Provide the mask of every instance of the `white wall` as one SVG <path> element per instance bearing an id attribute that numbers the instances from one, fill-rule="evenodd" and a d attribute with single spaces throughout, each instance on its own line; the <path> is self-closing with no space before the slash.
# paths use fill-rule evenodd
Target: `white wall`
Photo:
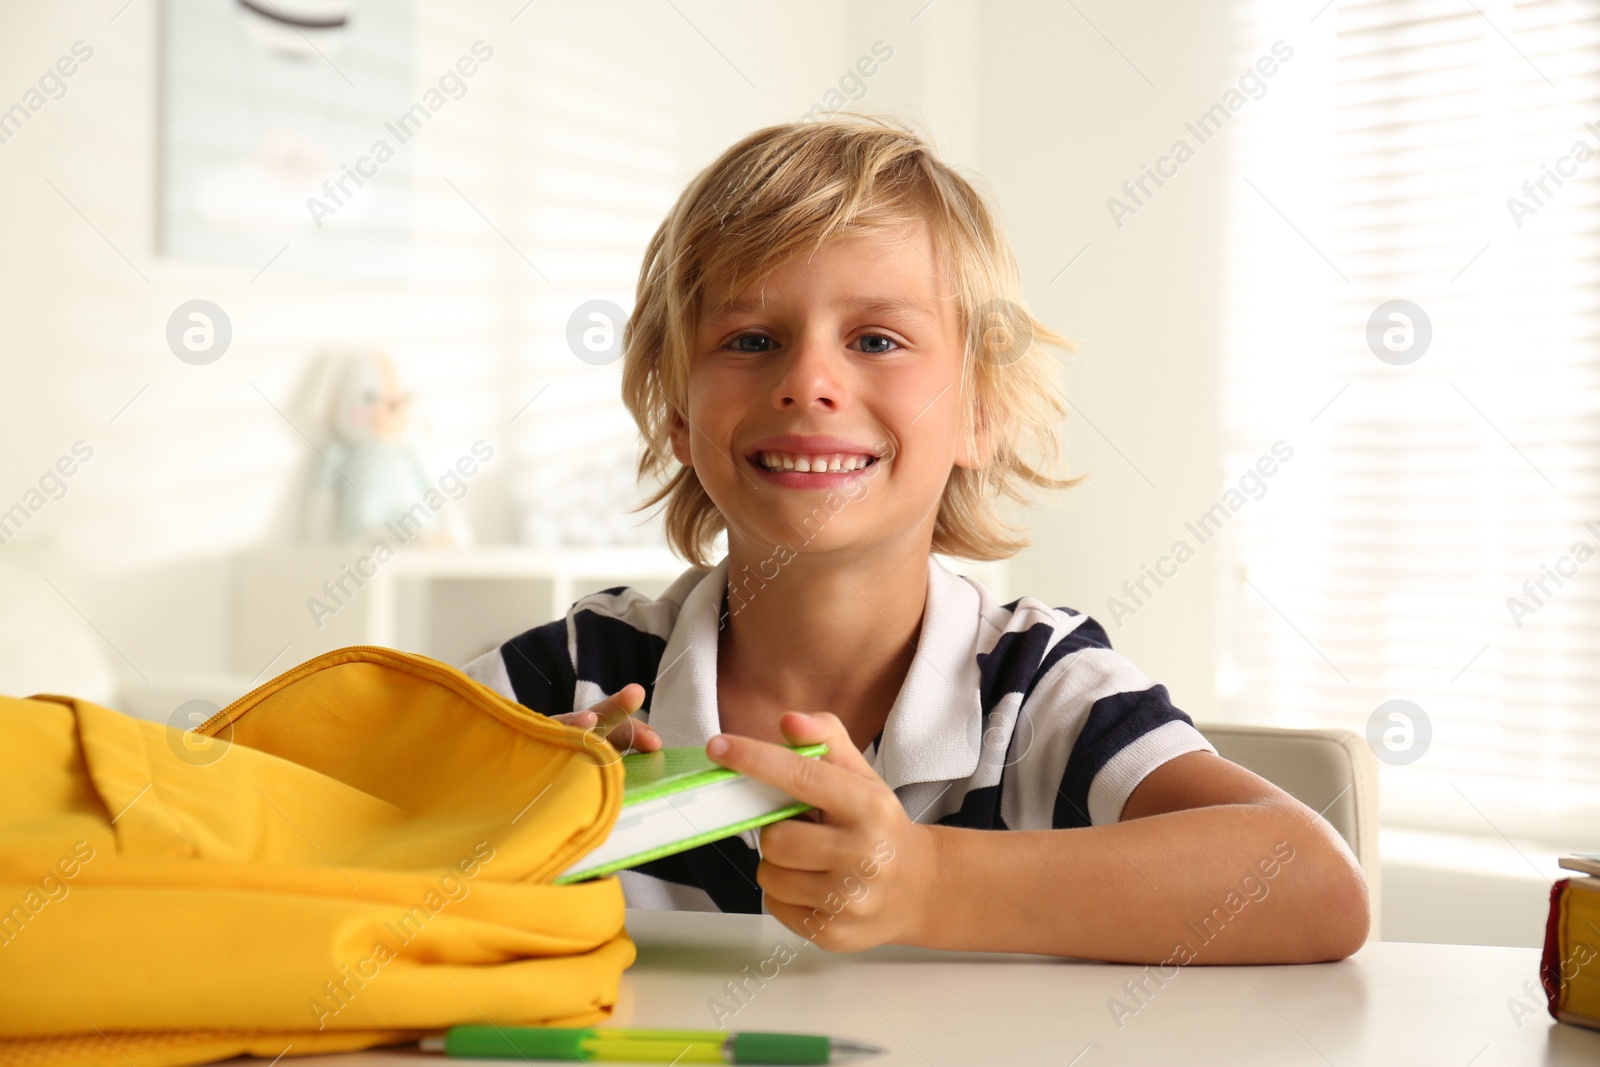
<path id="1" fill-rule="evenodd" d="M 1105 202 L 1180 137 L 1184 118 L 1205 109 L 1233 79 L 1228 1 L 1178 4 L 993 5 L 984 24 L 985 172 L 1001 195 L 1036 314 L 1085 342 L 1069 359 L 1069 456 L 1089 480 L 1037 514 L 1036 545 L 1018 560 L 1014 577 L 1017 588 L 1095 615 L 1117 647 L 1170 689 L 1173 701 L 1199 719 L 1215 718 L 1216 596 L 1210 547 L 1158 589 L 1132 615 L 1116 619 L 1106 603 L 1182 534 L 1183 524 L 1214 502 L 1223 478 L 1219 440 L 1219 300 L 1224 220 L 1218 211 L 1227 164 L 1226 141 L 1208 146 L 1135 215 L 1115 224 Z"/>
<path id="2" fill-rule="evenodd" d="M 597 296 L 628 306 L 643 245 L 686 179 L 749 129 L 802 116 L 880 38 L 896 50 L 857 103 L 920 115 L 962 162 L 975 163 L 976 68 L 965 57 L 971 7 L 949 1 L 913 22 L 911 5 L 649 3 L 627 0 L 582 5 L 418 2 L 414 70 L 419 89 L 480 38 L 496 49 L 468 89 L 406 146 L 414 182 L 414 251 L 406 284 L 332 282 L 296 272 L 296 246 L 267 268 L 175 262 L 156 253 L 161 4 L 31 5 L 0 13 L 0 70 L 42 72 L 81 39 L 94 55 L 0 152 L 0 290 L 5 326 L 0 397 L 0 500 L 13 501 L 79 439 L 95 455 L 0 553 L 7 591 L 64 600 L 96 630 L 120 686 L 139 687 L 167 672 L 228 669 L 229 559 L 238 551 L 285 538 L 308 463 L 294 395 L 315 351 L 339 343 L 387 347 L 418 397 L 425 449 L 443 465 L 482 436 L 505 458 L 474 480 L 463 503 L 484 543 L 515 540 L 518 502 L 561 492 L 560 468 L 600 449 L 631 457 L 633 428 L 616 396 L 618 367 L 590 368 L 566 352 L 563 327 L 573 306 Z M 222 305 L 234 324 L 233 346 L 217 364 L 181 364 L 164 345 L 165 323 L 174 306 L 199 296 Z M 97 677 L 82 661 L 60 663 L 54 687 L 90 693 Z M 546 384 L 530 413 L 509 421 Z"/>
<path id="3" fill-rule="evenodd" d="M 0 108 L 80 38 L 95 50 L 67 87 L 0 148 L 0 428 L 0 502 L 12 502 L 80 438 L 95 455 L 0 554 L 0 600 L 25 606 L 22 625 L 0 628 L 0 692 L 51 688 L 111 699 L 113 690 L 176 702 L 185 694 L 174 675 L 229 670 L 230 559 L 239 552 L 281 540 L 305 467 L 305 445 L 279 414 L 316 349 L 337 341 L 389 347 L 421 401 L 430 453 L 448 458 L 485 436 L 506 460 L 486 470 L 462 502 L 485 543 L 515 539 L 518 502 L 547 492 L 563 458 L 631 440 L 612 368 L 588 368 L 566 353 L 561 330 L 572 306 L 599 295 L 628 306 L 642 246 L 683 182 L 740 134 L 805 113 L 880 39 L 895 49 L 855 104 L 922 120 L 949 157 L 987 184 L 1007 217 L 1035 314 L 1085 345 L 1066 361 L 1073 411 L 1067 423 L 1070 462 L 1091 479 L 1031 513 L 1036 543 L 1013 564 L 1010 588 L 1097 615 L 1115 642 L 1198 719 L 1216 718 L 1217 559 L 1206 549 L 1119 626 L 1106 605 L 1214 499 L 1224 478 L 1218 419 L 1226 134 L 1118 228 L 1105 204 L 1234 78 L 1233 0 L 987 4 L 967 0 L 777 3 L 629 0 L 564 5 L 418 0 L 416 75 L 420 85 L 481 37 L 497 50 L 464 97 L 414 141 L 416 249 L 407 284 L 332 283 L 297 274 L 293 247 L 267 271 L 170 261 L 156 254 L 159 2 L 80 4 L 9 6 L 0 16 Z M 1472 902 L 1469 871 L 1450 872 L 1455 912 L 1439 909 L 1437 865 L 1422 859 L 1387 877 L 1386 936 L 1521 941 L 1534 926 L 1494 910 L 1494 886 Z M 180 364 L 164 345 L 164 323 L 175 305 L 198 296 L 220 303 L 234 320 L 233 350 L 211 367 Z M 516 246 L 489 228 L 445 180 L 462 189 Z M 546 383 L 532 417 L 509 418 Z M 1516 882 L 1521 911 L 1537 892 Z"/>

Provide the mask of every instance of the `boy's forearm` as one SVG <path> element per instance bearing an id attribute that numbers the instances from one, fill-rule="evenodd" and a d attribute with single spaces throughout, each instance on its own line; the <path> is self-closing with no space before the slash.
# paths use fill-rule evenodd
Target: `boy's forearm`
<path id="1" fill-rule="evenodd" d="M 913 941 L 926 947 L 1039 953 L 1133 963 L 1288 963 L 1341 959 L 1362 945 L 1370 922 L 1364 877 L 1329 825 L 1298 806 L 1262 803 L 1192 808 L 1106 826 L 1065 830 L 996 832 L 932 826 L 937 875 Z"/>

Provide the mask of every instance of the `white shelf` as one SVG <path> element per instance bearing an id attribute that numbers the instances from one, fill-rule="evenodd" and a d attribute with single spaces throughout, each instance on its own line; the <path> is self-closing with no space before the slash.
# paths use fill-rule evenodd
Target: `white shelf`
<path id="1" fill-rule="evenodd" d="M 633 585 L 648 593 L 660 592 L 687 567 L 664 548 L 636 547 L 550 550 L 510 546 L 468 550 L 407 547 L 380 564 L 360 548 L 304 547 L 263 550 L 240 556 L 235 574 L 232 669 L 254 676 L 271 662 L 275 673 L 327 650 L 354 644 L 374 644 L 417 652 L 458 665 L 506 639 L 564 615 L 574 601 L 588 592 L 619 585 Z"/>
<path id="2" fill-rule="evenodd" d="M 525 630 L 565 616 L 570 605 L 586 593 L 624 584 L 656 596 L 688 567 L 664 548 L 630 546 L 584 549 L 544 549 L 510 546 L 466 550 L 406 547 L 379 564 L 359 548 L 299 547 L 253 551 L 238 558 L 234 579 L 231 671 L 250 677 L 268 677 L 325 651 L 354 644 L 371 644 L 417 652 L 458 666 Z M 964 564 L 944 559 L 945 565 L 986 585 L 1002 603 L 1009 598 L 1006 563 Z"/>

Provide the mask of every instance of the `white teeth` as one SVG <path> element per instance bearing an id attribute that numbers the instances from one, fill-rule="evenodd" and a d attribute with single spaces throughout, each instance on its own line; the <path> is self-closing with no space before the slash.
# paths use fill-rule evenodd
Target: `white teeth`
<path id="1" fill-rule="evenodd" d="M 762 452 L 757 454 L 758 461 L 763 468 L 773 471 L 793 471 L 805 473 L 816 472 L 849 472 L 868 467 L 872 458 L 864 455 L 839 454 L 810 456 L 775 452 Z"/>

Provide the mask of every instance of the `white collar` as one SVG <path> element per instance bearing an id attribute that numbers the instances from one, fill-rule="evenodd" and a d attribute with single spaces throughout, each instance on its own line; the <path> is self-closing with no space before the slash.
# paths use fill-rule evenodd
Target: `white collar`
<path id="1" fill-rule="evenodd" d="M 916 654 L 888 717 L 873 765 L 891 789 L 920 782 L 964 780 L 976 772 L 981 748 L 981 694 L 977 658 L 982 620 L 989 607 L 976 585 L 949 571 L 930 555 L 928 593 Z M 666 746 L 702 746 L 721 729 L 717 696 L 717 659 L 719 624 L 727 582 L 728 559 L 705 571 L 685 596 L 660 661 L 648 720 Z"/>

